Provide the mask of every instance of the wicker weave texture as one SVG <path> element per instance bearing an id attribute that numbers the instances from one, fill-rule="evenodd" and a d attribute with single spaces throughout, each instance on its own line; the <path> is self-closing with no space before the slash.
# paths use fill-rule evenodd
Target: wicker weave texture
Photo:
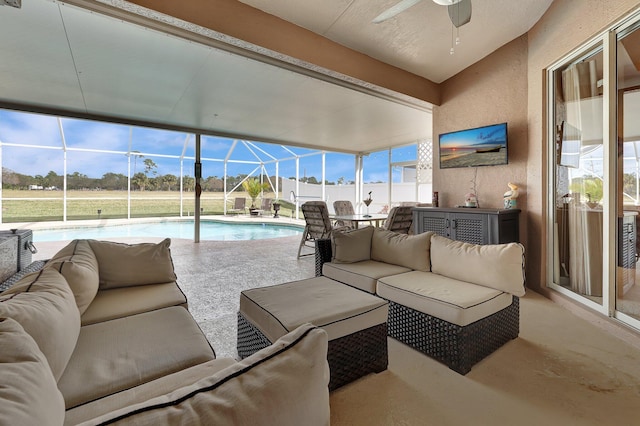
<path id="1" fill-rule="evenodd" d="M 34 261 L 28 266 L 23 269 L 10 277 L 5 281 L 0 284 L 0 292 L 4 291 L 12 286 L 22 278 L 29 273 L 38 271 L 42 269 L 46 262 L 46 260 L 41 261 Z"/>
<path id="2" fill-rule="evenodd" d="M 331 239 L 317 239 L 315 242 L 315 277 L 322 276 L 322 272 L 323 264 L 331 261 L 332 253 Z"/>
<path id="3" fill-rule="evenodd" d="M 389 301 L 389 315 L 388 324 L 390 336 L 443 363 L 455 371 L 463 375 L 469 372 L 472 366 L 490 354 L 509 341 L 517 337 L 519 333 L 519 299 L 514 296 L 512 304 L 506 308 L 494 314 L 463 327 L 451 323 L 405 306 Z"/>
<path id="4" fill-rule="evenodd" d="M 388 363 L 387 336 L 387 324 L 383 323 L 337 339 L 329 341 L 327 358 L 330 369 L 330 377 L 329 390 L 331 391 L 366 375 L 370 373 L 376 373 L 386 370 Z M 238 337 L 237 346 L 239 357 L 244 358 L 271 344 L 264 334 L 238 311 Z"/>
<path id="5" fill-rule="evenodd" d="M 478 218 L 471 219 L 467 218 L 456 218 L 454 221 L 456 239 L 462 241 L 475 244 L 485 244 L 484 232 L 485 226 L 482 225 L 482 221 Z"/>
<path id="6" fill-rule="evenodd" d="M 264 348 L 272 344 L 261 331 L 252 324 L 238 311 L 237 348 L 238 355 L 243 359 Z"/>
<path id="7" fill-rule="evenodd" d="M 383 323 L 340 338 L 329 341 L 328 353 L 327 357 L 330 370 L 330 377 L 329 390 L 331 391 L 371 373 L 377 373 L 386 370 L 388 365 L 387 331 L 387 323 Z"/>

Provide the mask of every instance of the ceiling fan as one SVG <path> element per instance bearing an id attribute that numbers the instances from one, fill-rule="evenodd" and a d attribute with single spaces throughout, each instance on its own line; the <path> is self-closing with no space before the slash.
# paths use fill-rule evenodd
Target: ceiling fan
<path id="1" fill-rule="evenodd" d="M 471 18 L 471 0 L 431 0 L 435 3 L 440 5 L 447 6 L 449 16 L 454 26 L 457 28 L 469 22 Z M 423 0 L 401 0 L 401 1 L 377 16 L 372 22 L 375 23 L 380 23 L 389 19 L 395 16 Z"/>

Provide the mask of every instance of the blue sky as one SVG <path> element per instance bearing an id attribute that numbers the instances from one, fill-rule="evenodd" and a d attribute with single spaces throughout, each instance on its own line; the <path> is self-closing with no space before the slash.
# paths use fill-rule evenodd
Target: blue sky
<path id="1" fill-rule="evenodd" d="M 129 151 L 129 140 L 133 141 L 131 150 L 143 153 L 143 159 L 132 160 L 132 173 L 144 171 L 144 158 L 150 158 L 156 163 L 158 174 L 180 174 L 180 163 L 178 159 L 154 156 L 150 154 L 181 156 L 188 137 L 185 157 L 194 157 L 195 135 L 185 133 L 68 118 L 62 118 L 62 126 L 67 148 L 67 173 L 79 172 L 90 177 L 98 178 L 109 172 L 127 174 L 127 162 L 125 154 L 112 154 L 98 151 Z M 16 172 L 31 175 L 45 175 L 51 171 L 63 175 L 63 152 L 59 149 L 35 149 L 6 146 L 11 143 L 58 148 L 62 147 L 62 138 L 57 118 L 52 116 L 0 110 L 0 141 L 5 144 L 2 148 L 2 166 Z M 326 179 L 335 182 L 342 176 L 346 181 L 354 180 L 354 155 L 329 153 L 326 157 Z M 388 151 L 383 151 L 365 157 L 365 182 L 388 181 Z M 202 158 L 225 159 L 234 140 L 207 136 L 202 136 Z M 300 158 L 300 176 L 314 176 L 319 180 L 321 176 L 321 154 Z M 253 148 L 255 155 L 242 143 L 238 143 L 230 159 L 236 161 L 258 161 L 256 155 L 266 162 L 270 160 L 269 156 Z M 291 154 L 279 145 L 256 143 L 259 148 L 279 159 L 292 158 Z M 203 176 L 222 176 L 224 172 L 222 161 L 203 161 Z M 229 162 L 228 175 L 250 174 L 257 165 Z M 394 161 L 402 161 L 415 158 L 415 146 L 393 149 Z M 279 175 L 286 178 L 295 176 L 295 160 L 279 162 Z M 193 176 L 193 161 L 184 161 L 184 174 Z M 315 151 L 302 148 L 288 147 L 294 153 L 302 156 Z M 266 164 L 268 174 L 275 175 L 275 164 Z M 80 148 L 94 150 L 90 152 L 73 151 Z"/>

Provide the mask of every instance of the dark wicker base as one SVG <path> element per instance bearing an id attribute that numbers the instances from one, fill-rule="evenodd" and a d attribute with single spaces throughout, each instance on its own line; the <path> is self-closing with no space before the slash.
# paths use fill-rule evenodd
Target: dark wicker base
<path id="1" fill-rule="evenodd" d="M 387 331 L 387 323 L 383 323 L 337 339 L 329 341 L 327 357 L 330 369 L 330 377 L 329 390 L 331 391 L 362 377 L 370 373 L 378 373 L 386 370 L 388 365 Z"/>
<path id="2" fill-rule="evenodd" d="M 237 348 L 237 352 L 241 359 L 243 359 L 264 348 L 272 344 L 261 331 L 251 323 L 238 311 Z"/>
<path id="3" fill-rule="evenodd" d="M 463 327 L 448 322 L 393 302 L 389 300 L 389 316 L 388 323 L 390 336 L 435 359 L 442 362 L 455 371 L 463 375 L 469 372 L 472 366 L 496 350 L 507 342 L 517 337 L 519 333 L 519 299 L 514 296 L 512 304 L 506 308 L 490 316 Z"/>
<path id="4" fill-rule="evenodd" d="M 332 391 L 370 373 L 377 373 L 386 370 L 388 363 L 387 340 L 387 324 L 385 323 L 336 339 L 329 341 L 327 358 L 330 370 L 330 377 L 329 390 Z M 242 314 L 238 311 L 238 332 L 237 349 L 240 357 L 244 358 L 271 344 L 261 331 L 245 318 Z"/>
<path id="5" fill-rule="evenodd" d="M 315 276 L 317 277 L 322 275 L 323 264 L 331 261 L 332 253 L 331 239 L 316 239 L 315 244 Z"/>
<path id="6" fill-rule="evenodd" d="M 4 291 L 12 286 L 22 278 L 29 273 L 38 271 L 43 268 L 43 267 L 47 261 L 43 260 L 41 261 L 35 261 L 22 270 L 17 272 L 6 280 L 0 284 L 0 292 Z"/>

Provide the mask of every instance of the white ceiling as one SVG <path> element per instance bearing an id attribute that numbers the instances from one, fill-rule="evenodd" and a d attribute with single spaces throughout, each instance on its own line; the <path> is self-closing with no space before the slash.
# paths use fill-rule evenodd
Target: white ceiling
<path id="1" fill-rule="evenodd" d="M 21 9 L 3 6 L 0 11 L 0 106 L 52 112 L 197 131 L 225 136 L 348 152 L 369 152 L 432 137 L 430 106 L 423 102 L 404 102 L 343 86 L 279 67 L 66 4 L 49 0 L 24 0 Z M 445 79 L 526 31 L 552 0 L 475 0 L 471 23 L 461 28 L 463 43 L 454 57 L 449 57 L 447 41 L 441 33 L 449 31 L 446 9 L 425 0 L 396 18 L 381 24 L 371 24 L 370 20 L 396 1 L 348 0 L 246 0 L 247 3 L 326 36 L 349 47 L 436 81 Z M 504 20 L 505 12 L 514 13 L 513 19 Z M 478 27 L 492 30 L 478 32 Z"/>
<path id="2" fill-rule="evenodd" d="M 382 61 L 439 83 L 451 77 L 494 51 L 503 45 L 527 32 L 542 16 L 554 0 L 472 0 L 472 20 L 453 34 L 460 37 L 461 43 L 455 47 L 454 56 L 449 53 L 452 43 L 452 24 L 446 6 L 441 6 L 430 0 L 423 0 L 395 17 L 378 24 L 373 24 L 372 19 L 401 0 L 241 0 L 240 1 L 321 35 L 338 43 Z"/>

